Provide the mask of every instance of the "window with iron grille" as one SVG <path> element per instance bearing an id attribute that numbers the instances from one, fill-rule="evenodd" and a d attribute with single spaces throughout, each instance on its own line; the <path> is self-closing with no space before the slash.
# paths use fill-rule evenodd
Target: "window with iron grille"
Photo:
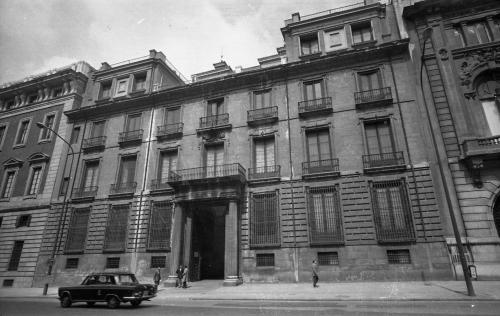
<path id="1" fill-rule="evenodd" d="M 66 261 L 65 269 L 76 269 L 78 268 L 79 258 L 67 258 Z"/>
<path id="2" fill-rule="evenodd" d="M 4 279 L 2 285 L 4 287 L 12 287 L 14 282 L 14 279 Z"/>
<path id="3" fill-rule="evenodd" d="M 9 261 L 8 267 L 8 271 L 17 271 L 19 265 L 23 247 L 24 243 L 24 241 L 20 240 L 14 242 L 14 245 L 12 249 L 11 257 Z"/>
<path id="4" fill-rule="evenodd" d="M 148 242 L 147 246 L 149 250 L 168 250 L 170 242 L 170 236 L 172 220 L 172 203 L 168 202 L 162 201 L 160 202 L 154 202 L 152 206 L 148 235 Z"/>
<path id="5" fill-rule="evenodd" d="M 318 252 L 317 257 L 318 255 L 318 261 L 319 265 L 339 265 L 339 263 L 338 252 Z"/>
<path id="6" fill-rule="evenodd" d="M 65 247 L 65 252 L 83 252 L 85 248 L 85 244 L 87 232 L 88 223 L 90 214 L 90 208 L 85 208 L 81 209 L 74 209 L 72 214 L 68 231 L 68 235 Z"/>
<path id="7" fill-rule="evenodd" d="M 392 180 L 394 181 L 375 182 L 371 183 L 372 202 L 374 213 L 374 217 L 378 240 L 381 242 L 398 242 L 411 241 L 415 239 L 412 218 L 412 214 L 406 189 L 404 180 Z"/>
<path id="8" fill-rule="evenodd" d="M 124 251 L 126 246 L 127 236 L 127 229 L 129 210 L 129 205 L 117 205 L 110 208 L 108 217 L 104 243 L 104 251 Z"/>
<path id="9" fill-rule="evenodd" d="M 272 253 L 265 253 L 261 254 L 256 254 L 256 266 L 259 267 L 271 267 L 275 266 L 275 255 Z"/>
<path id="10" fill-rule="evenodd" d="M 401 249 L 397 250 L 387 250 L 388 263 L 391 264 L 411 264 L 411 260 L 410 253 L 408 249 Z"/>
<path id="11" fill-rule="evenodd" d="M 30 225 L 31 219 L 31 215 L 29 214 L 18 215 L 16 222 L 16 228 L 21 227 L 29 227 Z"/>
<path id="12" fill-rule="evenodd" d="M 165 268 L 166 266 L 166 256 L 152 256 L 151 259 L 151 268 Z"/>
<path id="13" fill-rule="evenodd" d="M 120 258 L 121 257 L 107 257 L 106 260 L 106 269 L 115 269 L 119 268 Z"/>
<path id="14" fill-rule="evenodd" d="M 342 215 L 340 203 L 340 196 L 338 188 L 334 186 L 329 187 L 309 188 L 307 189 L 308 199 L 308 209 L 310 233 L 310 242 L 314 245 L 338 243 L 343 243 L 342 220 Z"/>
<path id="15" fill-rule="evenodd" d="M 267 192 L 265 193 L 251 194 L 250 225 L 250 246 L 254 247 L 279 246 L 280 244 L 280 237 L 279 220 L 277 202 L 277 192 Z"/>

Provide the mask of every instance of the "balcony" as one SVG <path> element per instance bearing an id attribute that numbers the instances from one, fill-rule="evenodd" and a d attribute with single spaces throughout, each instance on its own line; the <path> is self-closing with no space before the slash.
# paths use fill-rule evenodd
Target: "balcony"
<path id="1" fill-rule="evenodd" d="M 139 130 L 128 131 L 119 133 L 119 138 L 118 143 L 122 146 L 128 145 L 131 144 L 139 143 L 142 141 L 143 133 L 143 129 L 139 129 Z"/>
<path id="2" fill-rule="evenodd" d="M 170 191 L 173 189 L 172 188 L 168 183 L 168 178 L 164 178 L 166 179 L 153 179 L 151 182 L 150 187 L 150 191 L 153 193 L 158 193 L 163 192 Z"/>
<path id="3" fill-rule="evenodd" d="M 225 114 L 215 115 L 200 118 L 200 126 L 198 130 L 197 128 L 197 132 L 200 133 L 208 131 L 213 131 L 230 128 L 233 127 L 229 123 L 229 114 L 227 113 L 223 113 Z"/>
<path id="4" fill-rule="evenodd" d="M 336 177 L 340 175 L 339 166 L 339 162 L 337 158 L 327 159 L 314 161 L 304 162 L 302 163 L 303 175 L 303 179 L 321 178 L 328 177 Z"/>
<path id="5" fill-rule="evenodd" d="M 361 108 L 368 106 L 378 106 L 392 104 L 393 100 L 390 86 L 389 87 L 382 88 L 364 91 L 354 93 L 356 107 Z"/>
<path id="6" fill-rule="evenodd" d="M 365 155 L 362 156 L 363 162 L 363 168 L 366 173 L 380 172 L 385 171 L 396 171 L 405 170 L 406 166 L 403 153 L 402 151 L 398 152 L 393 152 L 377 154 Z"/>
<path id="7" fill-rule="evenodd" d="M 187 186 L 201 184 L 229 183 L 234 182 L 244 183 L 246 180 L 246 170 L 238 163 L 231 164 L 227 164 L 216 166 L 202 167 L 178 170 L 179 171 L 170 171 L 167 183 L 174 188 L 181 186 Z"/>
<path id="8" fill-rule="evenodd" d="M 317 99 L 302 101 L 298 103 L 299 111 L 299 117 L 305 117 L 313 115 L 318 115 L 331 113 L 333 112 L 332 101 L 331 97 L 321 98 Z"/>
<path id="9" fill-rule="evenodd" d="M 82 149 L 86 151 L 95 150 L 99 150 L 104 149 L 106 141 L 106 136 L 100 136 L 98 137 L 94 137 L 86 139 L 83 140 Z"/>
<path id="10" fill-rule="evenodd" d="M 135 192 L 137 184 L 136 182 L 125 182 L 127 183 L 123 183 L 111 184 L 110 188 L 110 192 L 109 195 L 119 196 L 126 195 L 133 195 Z"/>
<path id="11" fill-rule="evenodd" d="M 462 145 L 463 153 L 463 159 L 476 158 L 496 158 L 500 157 L 500 135 L 495 135 L 497 136 L 479 138 L 467 140 L 464 141 Z"/>
<path id="12" fill-rule="evenodd" d="M 269 165 L 271 166 L 266 166 L 254 168 L 249 168 L 248 173 L 248 181 L 253 183 L 258 182 L 267 182 L 278 181 L 281 179 L 280 170 L 280 165 Z"/>
<path id="13" fill-rule="evenodd" d="M 169 139 L 174 138 L 181 137 L 183 133 L 183 123 L 175 123 L 173 124 L 168 124 L 160 126 L 157 126 L 157 138 L 160 139 Z"/>
<path id="14" fill-rule="evenodd" d="M 274 122 L 278 120 L 278 107 L 276 106 L 272 106 L 274 107 L 269 107 L 251 110 L 247 111 L 247 123 L 249 126 L 253 126 L 261 124 L 270 123 Z"/>
<path id="15" fill-rule="evenodd" d="M 97 186 L 92 186 L 88 187 L 74 188 L 71 196 L 72 200 L 93 200 L 97 194 L 98 188 Z"/>

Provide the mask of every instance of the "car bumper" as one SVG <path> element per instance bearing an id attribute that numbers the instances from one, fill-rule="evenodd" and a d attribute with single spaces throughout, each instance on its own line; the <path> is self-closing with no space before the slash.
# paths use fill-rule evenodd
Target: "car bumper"
<path id="1" fill-rule="evenodd" d="M 155 297 L 157 295 L 143 295 L 145 296 L 137 297 L 124 297 L 123 296 L 122 301 L 137 301 L 148 300 Z"/>

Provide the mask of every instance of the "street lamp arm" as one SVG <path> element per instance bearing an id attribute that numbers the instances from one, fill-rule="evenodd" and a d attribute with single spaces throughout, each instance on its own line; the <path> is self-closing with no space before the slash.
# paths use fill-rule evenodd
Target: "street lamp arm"
<path id="1" fill-rule="evenodd" d="M 65 143 L 67 144 L 73 156 L 74 154 L 74 152 L 72 147 L 70 143 L 67 141 L 55 131 L 50 127 L 40 122 L 37 122 L 36 125 L 41 129 L 45 128 L 46 129 L 50 130 L 52 132 L 58 137 Z"/>

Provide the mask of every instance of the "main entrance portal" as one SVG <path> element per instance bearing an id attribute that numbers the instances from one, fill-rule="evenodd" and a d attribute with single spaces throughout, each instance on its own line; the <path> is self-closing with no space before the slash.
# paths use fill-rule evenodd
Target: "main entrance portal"
<path id="1" fill-rule="evenodd" d="M 225 219 L 227 211 L 227 205 L 211 206 L 213 205 L 202 205 L 193 207 L 192 218 L 192 231 L 191 242 L 190 265 L 190 277 L 191 281 L 195 281 L 205 279 L 224 279 L 225 240 Z"/>

